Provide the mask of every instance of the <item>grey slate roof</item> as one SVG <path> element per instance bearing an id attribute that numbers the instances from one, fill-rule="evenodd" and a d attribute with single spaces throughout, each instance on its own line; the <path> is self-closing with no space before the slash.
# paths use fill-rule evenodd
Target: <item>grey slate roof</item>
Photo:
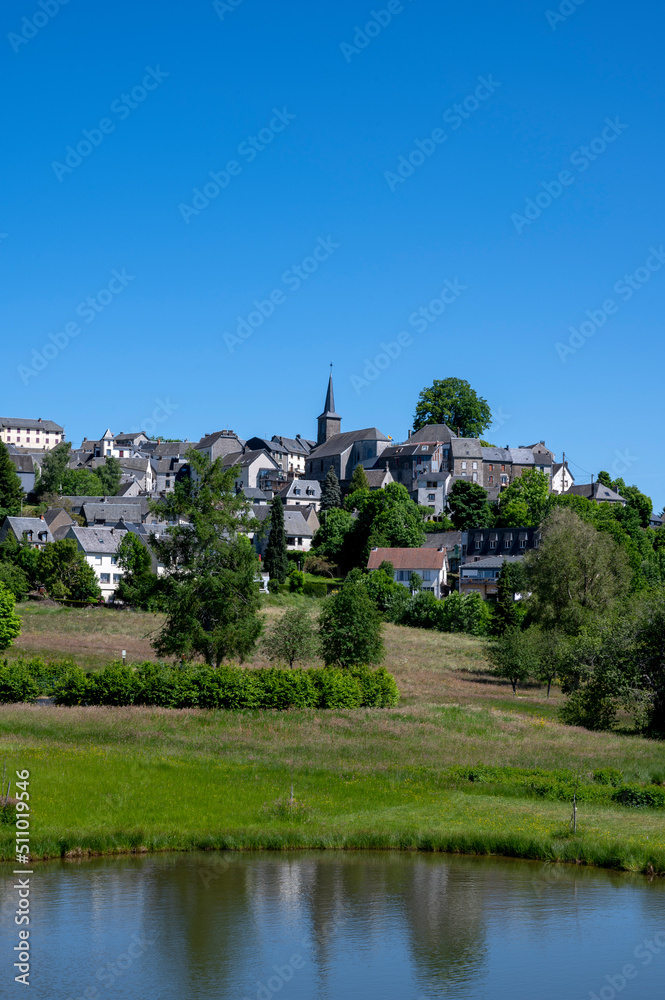
<path id="1" fill-rule="evenodd" d="M 65 537 L 75 539 L 85 554 L 115 554 L 122 538 L 127 534 L 127 530 L 108 527 L 86 527 L 72 526 Z"/>
<path id="2" fill-rule="evenodd" d="M 376 427 L 370 427 L 334 435 L 326 442 L 315 448 L 311 453 L 309 457 L 313 459 L 318 459 L 338 455 L 348 450 L 358 441 L 386 441 L 391 440 Z"/>
<path id="3" fill-rule="evenodd" d="M 286 450 L 290 453 L 297 454 L 308 455 L 311 450 L 315 446 L 315 442 L 311 442 L 301 438 L 291 438 L 278 435 L 273 435 L 272 442 L 278 442 L 283 445 Z"/>
<path id="4" fill-rule="evenodd" d="M 494 447 L 482 447 L 481 451 L 483 460 L 492 463 L 502 464 L 511 463 L 512 461 L 510 449 L 505 449 L 492 446 Z M 533 462 L 533 455 L 530 456 Z"/>
<path id="5" fill-rule="evenodd" d="M 513 464 L 524 465 L 536 465 L 536 460 L 534 454 L 529 448 L 511 448 L 509 451 Z M 546 465 L 549 463 L 544 455 L 539 459 L 538 464 Z"/>
<path id="6" fill-rule="evenodd" d="M 22 538 L 24 533 L 32 531 L 32 542 L 44 544 L 54 542 L 54 537 L 46 521 L 40 518 L 26 517 L 20 517 L 7 516 L 0 529 L 0 538 L 4 539 L 10 530 L 19 541 Z M 45 533 L 46 537 L 41 539 L 38 536 Z"/>
<path id="7" fill-rule="evenodd" d="M 422 442 L 429 443 L 433 443 L 437 442 L 446 443 L 458 437 L 446 424 L 430 424 L 411 434 L 407 443 Z"/>
<path id="8" fill-rule="evenodd" d="M 290 536 L 301 536 L 312 537 L 314 533 L 308 524 L 299 508 L 290 507 L 284 509 L 284 521 L 286 534 Z M 268 505 L 255 505 L 253 508 L 253 516 L 262 522 L 270 521 L 271 507 Z"/>
<path id="9" fill-rule="evenodd" d="M 626 503 L 626 500 L 620 494 L 598 482 L 591 484 L 572 485 L 566 492 L 567 493 L 586 497 L 601 502 L 605 502 Z"/>
<path id="10" fill-rule="evenodd" d="M 391 472 L 385 468 L 381 469 L 368 469 L 365 473 L 371 489 L 380 489 L 387 483 L 394 481 Z"/>
<path id="11" fill-rule="evenodd" d="M 82 509 L 82 513 L 88 525 L 94 524 L 97 520 L 102 518 L 106 521 L 116 521 L 121 518 L 131 521 L 141 521 L 142 517 L 141 505 L 137 498 L 136 503 L 129 499 L 124 503 L 93 503 L 84 505 Z"/>
<path id="12" fill-rule="evenodd" d="M 26 418 L 16 418 L 0 417 L 0 428 L 22 428 L 40 430 L 61 433 L 65 430 L 63 427 L 50 420 L 46 420 Z"/>
<path id="13" fill-rule="evenodd" d="M 468 561 L 461 566 L 461 574 L 464 575 L 465 570 L 474 569 L 499 569 L 507 562 L 515 562 L 523 560 L 524 556 L 520 555 L 506 556 L 497 555 L 483 558 L 472 562 Z"/>
<path id="14" fill-rule="evenodd" d="M 462 550 L 462 531 L 442 531 L 440 532 L 430 532 L 426 533 L 423 547 L 428 548 L 438 548 L 443 547 L 454 554 L 455 545 L 459 545 L 460 554 Z"/>
<path id="15" fill-rule="evenodd" d="M 28 454 L 10 454 L 10 459 L 17 472 L 24 473 L 33 473 L 35 464 L 32 455 Z"/>
<path id="16" fill-rule="evenodd" d="M 300 500 L 318 501 L 321 497 L 321 484 L 318 480 L 294 479 L 276 494 L 285 502 L 296 497 Z M 295 492 L 299 489 L 300 493 Z"/>
<path id="17" fill-rule="evenodd" d="M 483 450 L 478 439 L 472 438 L 456 438 L 451 441 L 451 455 L 455 458 L 471 458 L 483 460 Z"/>

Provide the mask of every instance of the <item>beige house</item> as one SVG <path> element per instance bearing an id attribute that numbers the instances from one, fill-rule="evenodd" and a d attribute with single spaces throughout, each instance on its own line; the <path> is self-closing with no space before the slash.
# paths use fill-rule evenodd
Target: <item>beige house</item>
<path id="1" fill-rule="evenodd" d="M 369 571 L 378 570 L 383 562 L 390 562 L 394 569 L 394 580 L 409 588 L 412 574 L 418 574 L 422 580 L 422 590 L 432 592 L 437 599 L 443 597 L 447 591 L 448 560 L 445 548 L 375 548 L 371 551 L 368 562 Z"/>
<path id="2" fill-rule="evenodd" d="M 33 451 L 47 451 L 59 444 L 64 438 L 64 428 L 50 420 L 22 418 L 0 418 L 0 439 L 6 444 L 10 444 Z"/>

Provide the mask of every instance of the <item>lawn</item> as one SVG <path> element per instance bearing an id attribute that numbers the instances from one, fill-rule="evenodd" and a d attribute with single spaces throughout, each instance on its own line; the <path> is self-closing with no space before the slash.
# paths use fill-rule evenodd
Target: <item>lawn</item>
<path id="1" fill-rule="evenodd" d="M 560 724 L 555 714 L 562 695 L 535 687 L 513 697 L 508 686 L 490 676 L 483 639 L 387 626 L 387 667 L 395 674 L 403 697 L 393 710 L 233 712 L 139 708 L 59 708 L 51 706 L 0 706 L 0 755 L 9 771 L 26 768 L 31 771 L 31 847 L 34 858 L 102 851 L 210 847 L 395 847 L 451 850 L 586 862 L 665 874 L 665 811 L 581 801 L 577 836 L 569 832 L 570 802 L 539 799 L 514 789 L 451 780 L 448 769 L 457 764 L 569 770 L 587 777 L 600 768 L 618 768 L 628 781 L 647 781 L 665 773 L 665 744 L 626 734 L 594 733 Z M 25 625 L 18 649 L 73 655 L 87 667 L 100 665 L 124 647 L 133 660 L 150 656 L 150 635 L 159 625 L 159 616 L 99 609 L 84 611 L 29 605 L 20 608 Z M 0 850 L 4 859 L 11 858 L 13 827 L 1 825 Z M 293 781 L 296 809 L 287 804 Z M 270 616 L 280 610 L 273 602 L 266 610 Z"/>

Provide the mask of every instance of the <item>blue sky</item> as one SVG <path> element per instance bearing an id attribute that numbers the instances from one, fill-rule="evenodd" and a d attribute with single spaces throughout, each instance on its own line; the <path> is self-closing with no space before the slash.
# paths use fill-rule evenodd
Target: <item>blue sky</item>
<path id="1" fill-rule="evenodd" d="M 603 467 L 641 486 L 661 510 L 665 501 L 665 471 L 654 461 L 662 418 L 662 311 L 665 300 L 662 12 L 655 4 L 586 1 L 449 4 L 425 0 L 369 4 L 356 0 L 280 3 L 257 0 L 85 4 L 79 0 L 6 0 L 0 12 L 4 145 L 0 234 L 3 414 L 57 419 L 72 440 L 153 424 L 161 436 L 193 438 L 229 426 L 242 435 L 314 435 L 331 361 L 343 430 L 375 424 L 397 440 L 406 437 L 419 391 L 435 378 L 464 377 L 488 400 L 497 418 L 488 438 L 511 447 L 544 439 L 559 457 L 564 449 L 580 482 Z"/>

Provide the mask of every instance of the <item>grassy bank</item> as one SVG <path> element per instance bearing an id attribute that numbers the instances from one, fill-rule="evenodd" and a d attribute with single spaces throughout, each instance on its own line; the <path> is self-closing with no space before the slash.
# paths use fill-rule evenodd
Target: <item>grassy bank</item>
<path id="1" fill-rule="evenodd" d="M 488 673 L 483 640 L 388 626 L 386 667 L 396 676 L 404 698 L 393 710 L 254 712 L 0 706 L 0 756 L 11 769 L 30 769 L 32 855 L 36 858 L 112 851 L 209 848 L 419 848 L 589 863 L 621 869 L 665 874 L 665 810 L 623 807 L 608 800 L 610 791 L 593 785 L 592 772 L 613 767 L 627 782 L 649 782 L 665 776 L 665 745 L 631 735 L 592 733 L 556 722 L 557 694 L 548 702 L 542 689 L 531 688 L 516 699 Z M 521 778 L 481 783 L 461 779 L 451 768 L 486 766 L 559 772 L 563 767 L 594 790 L 595 798 L 579 802 L 577 835 L 569 830 L 570 802 L 542 797 Z M 86 624 L 86 643 L 94 642 L 93 622 L 100 621 L 102 642 L 129 636 L 114 629 L 131 627 L 139 644 L 157 616 L 51 610 L 46 614 L 29 610 L 31 636 L 38 635 L 48 651 L 52 635 L 74 635 Z M 0 855 L 12 859 L 13 827 L 0 824 Z M 293 780 L 297 807 L 287 804 Z"/>

